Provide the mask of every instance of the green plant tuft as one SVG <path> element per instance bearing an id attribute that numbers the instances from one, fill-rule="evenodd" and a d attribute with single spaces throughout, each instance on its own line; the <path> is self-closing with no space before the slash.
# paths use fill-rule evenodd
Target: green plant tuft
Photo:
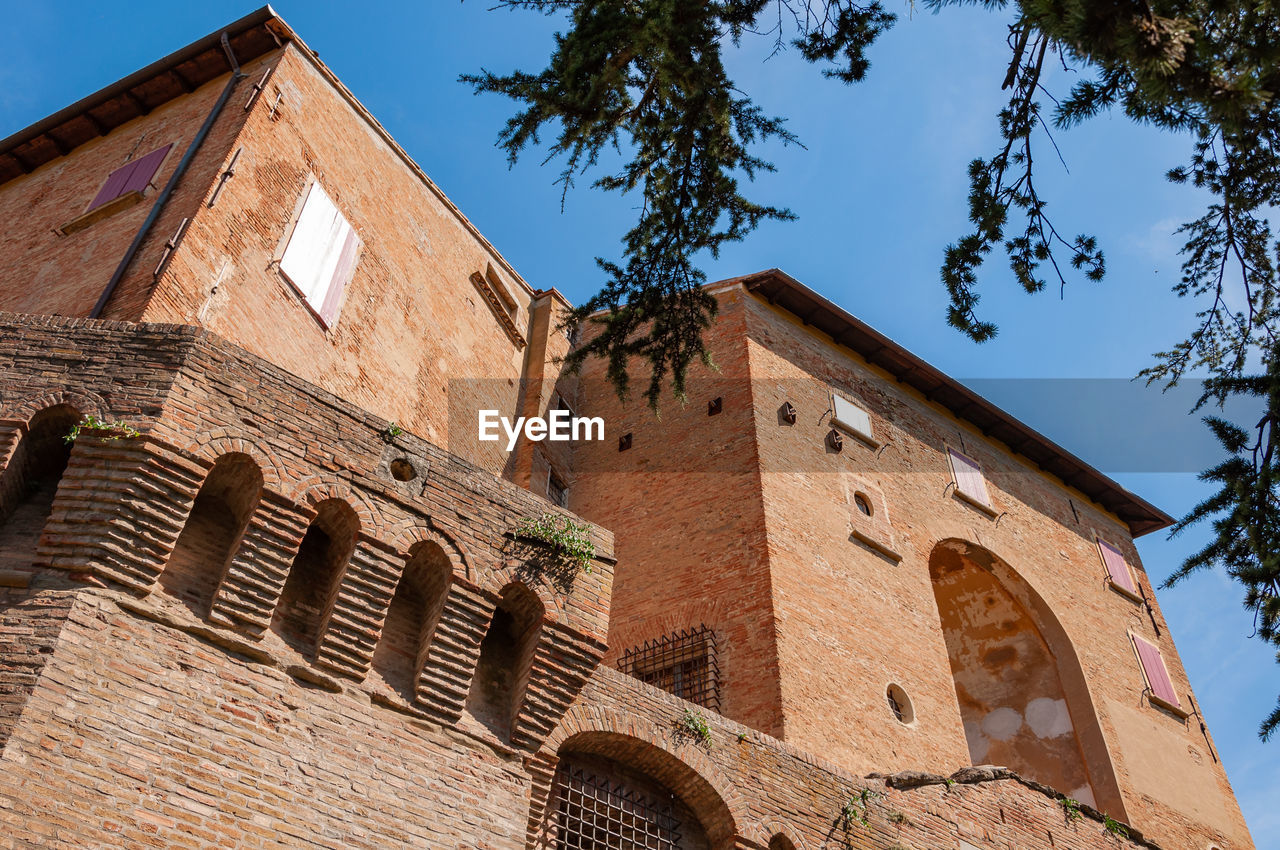
<path id="1" fill-rule="evenodd" d="M 592 573 L 592 561 L 595 555 L 595 548 L 589 536 L 590 526 L 584 523 L 577 523 L 566 517 L 552 513 L 545 513 L 537 517 L 521 519 L 514 531 L 517 536 L 539 541 L 550 547 L 558 560 L 565 565 L 576 567 L 587 573 Z"/>
<path id="2" fill-rule="evenodd" d="M 686 708 L 675 724 L 677 732 L 681 735 L 691 738 L 709 750 L 712 746 L 712 740 L 711 731 L 706 719 L 700 712 L 690 708 Z"/>
<path id="3" fill-rule="evenodd" d="M 1065 818 L 1069 823 L 1081 820 L 1084 816 L 1080 810 L 1080 803 L 1074 799 L 1069 797 L 1065 797 L 1058 800 L 1059 804 L 1063 809 Z"/>
<path id="4" fill-rule="evenodd" d="M 1129 836 L 1129 832 L 1126 826 L 1109 815 L 1104 815 L 1104 829 L 1110 834 L 1126 840 Z"/>
<path id="5" fill-rule="evenodd" d="M 869 827 L 870 802 L 880 796 L 880 792 L 864 787 L 845 803 L 841 811 L 841 819 L 843 827 L 847 829 L 855 822 L 859 823 L 864 827 Z"/>
<path id="6" fill-rule="evenodd" d="M 80 422 L 76 423 L 64 438 L 64 443 L 71 444 L 85 431 L 104 432 L 97 435 L 102 439 L 113 440 L 138 437 L 141 433 L 136 429 L 122 421 L 109 422 L 92 415 L 86 415 Z"/>

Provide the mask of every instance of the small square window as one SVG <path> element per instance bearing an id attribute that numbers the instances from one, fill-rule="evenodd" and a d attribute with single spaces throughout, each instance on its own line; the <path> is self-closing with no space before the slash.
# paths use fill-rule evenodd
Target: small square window
<path id="1" fill-rule="evenodd" d="M 627 650 L 618 661 L 618 670 L 683 699 L 718 712 L 720 708 L 720 685 L 715 632 L 707 626 L 701 625 L 694 629 L 676 632 Z"/>
<path id="2" fill-rule="evenodd" d="M 336 323 L 344 289 L 352 275 L 361 243 L 353 228 L 318 183 L 312 183 L 302 209 L 280 261 L 280 271 L 303 297 L 308 305 L 326 327 L 331 327 Z"/>

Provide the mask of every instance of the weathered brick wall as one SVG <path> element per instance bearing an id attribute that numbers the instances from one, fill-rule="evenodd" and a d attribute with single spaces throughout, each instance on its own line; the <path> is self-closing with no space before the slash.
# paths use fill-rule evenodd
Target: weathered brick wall
<path id="1" fill-rule="evenodd" d="M 28 313 L 88 316 L 134 237 L 227 82 L 228 74 L 125 124 L 18 179 L 0 185 L 0 220 L 6 221 L 4 265 L 0 268 L 0 310 Z M 225 146 L 245 121 L 242 98 L 233 96 L 149 234 L 104 316 L 135 320 L 141 317 L 161 252 L 183 218 L 192 216 L 224 159 Z M 112 170 L 167 144 L 173 145 L 141 200 L 66 236 L 56 232 L 84 212 Z M 247 76 L 259 73 L 276 58 L 272 54 L 245 65 Z"/>
<path id="2" fill-rule="evenodd" d="M 326 499 L 345 503 L 359 526 L 347 566 L 338 568 L 313 655 L 302 651 L 293 664 L 319 682 L 336 675 L 365 682 L 400 575 L 419 541 L 430 542 L 449 561 L 451 577 L 432 605 L 430 652 L 420 659 L 415 691 L 404 698 L 385 692 L 370 694 L 410 713 L 460 719 L 485 637 L 505 587 L 520 581 L 538 595 L 542 624 L 521 665 L 528 673 L 509 741 L 522 749 L 536 746 L 579 688 L 604 649 L 612 568 L 612 536 L 596 528 L 597 563 L 566 586 L 555 574 L 531 568 L 530 549 L 509 536 L 518 520 L 550 509 L 545 501 L 407 433 L 391 438 L 383 421 L 198 329 L 76 320 L 1 321 L 6 339 L 21 340 L 0 352 L 0 418 L 22 423 L 52 404 L 65 403 L 106 420 L 124 419 L 139 436 L 87 431 L 76 441 L 37 549 L 36 564 L 87 575 L 141 595 L 173 590 L 171 582 L 160 581 L 208 471 L 218 458 L 234 454 L 262 471 L 262 494 L 217 583 L 211 611 L 195 606 L 195 615 L 246 634 L 273 653 L 287 650 L 270 621 L 308 525 Z M 400 482 L 390 472 L 396 460 L 412 465 L 414 478 Z M 57 368 L 36 368 L 42 352 Z"/>
<path id="3" fill-rule="evenodd" d="M 746 314 L 756 419 L 788 741 L 824 753 L 855 770 L 892 769 L 913 758 L 950 770 L 986 758 L 1007 730 L 963 727 L 931 574 L 942 568 L 951 545 L 983 552 L 989 569 L 1040 633 L 1030 637 L 1055 658 L 1074 730 L 1093 788 L 1060 790 L 1094 795 L 1099 804 L 1165 842 L 1190 833 L 1203 845 L 1224 839 L 1247 844 L 1247 831 L 1226 777 L 1194 718 L 1185 721 L 1148 703 L 1129 631 L 1160 644 L 1183 703 L 1191 689 L 1127 528 L 1079 492 L 1031 466 L 978 430 L 756 297 L 731 304 Z M 839 454 L 825 445 L 831 390 L 868 409 L 879 448 L 847 436 Z M 981 462 L 994 509 L 989 515 L 955 496 L 945 446 L 961 448 Z M 1121 546 L 1153 608 L 1147 609 L 1109 588 L 1094 538 L 1096 533 Z M 887 708 L 884 689 L 891 681 L 905 688 L 915 706 L 915 722 L 901 725 Z M 960 640 L 969 656 L 978 658 L 980 620 L 966 619 Z M 852 495 L 864 491 L 887 523 L 868 523 L 853 504 Z M 853 537 L 858 527 L 902 557 L 898 562 Z M 794 427 L 780 424 L 775 410 L 788 400 L 801 412 Z M 1059 743 L 1060 724 L 1039 733 L 1046 755 Z M 1057 774 L 1059 756 L 1045 755 L 1044 778 Z M 1029 734 L 1033 719 L 1010 714 L 1026 724 L 1016 734 Z M 1029 696 L 1009 694 L 1020 713 Z M 1004 676 L 1006 688 L 1018 688 L 1017 677 Z"/>
<path id="4" fill-rule="evenodd" d="M 1071 821 L 1056 798 L 1003 772 L 979 771 L 957 774 L 952 784 L 930 773 L 860 778 L 748 728 L 711 716 L 705 742 L 680 731 L 684 702 L 604 668 L 599 670 L 539 753 L 530 760 L 452 726 L 390 710 L 349 686 L 337 691 L 315 687 L 270 655 L 243 655 L 243 646 L 172 619 L 163 606 L 106 589 L 59 589 L 48 575 L 20 601 L 25 620 L 0 619 L 0 640 L 57 623 L 57 640 L 0 760 L 0 846 L 261 847 L 416 847 L 499 850 L 541 847 L 548 830 L 548 791 L 558 758 L 584 753 L 619 759 L 673 791 L 700 822 L 716 850 L 773 850 L 780 835 L 800 850 L 1002 847 L 1047 850 L 1145 846 L 1110 836 L 1092 810 Z"/>
<path id="5" fill-rule="evenodd" d="M 575 485 L 570 495 L 570 508 L 610 529 L 616 536 L 619 565 L 614 590 L 607 663 L 614 664 L 620 654 L 647 641 L 704 624 L 715 631 L 722 679 L 721 710 L 725 716 L 771 734 L 783 735 L 785 721 L 780 700 L 771 589 L 742 315 L 729 304 L 706 336 L 720 372 L 714 376 L 699 368 L 692 371 L 686 406 L 667 396 L 658 417 L 645 405 L 643 383 L 633 387 L 629 402 L 621 403 L 604 376 L 604 364 L 596 359 L 585 364 L 578 392 L 581 414 L 605 418 L 606 441 L 576 445 L 574 451 Z M 722 413 L 708 416 L 708 402 L 722 397 Z M 619 452 L 619 438 L 631 434 L 631 448 Z"/>
<path id="6" fill-rule="evenodd" d="M 304 48 L 290 44 L 238 134 L 221 145 L 226 160 L 240 150 L 233 177 L 224 184 L 212 209 L 202 204 L 143 316 L 144 320 L 202 325 L 272 362 L 499 475 L 512 475 L 504 442 L 478 442 L 475 411 L 483 406 L 516 416 L 528 346 L 514 343 L 471 278 L 493 268 L 519 306 L 514 324 L 527 343 L 532 293 L 443 195 L 404 157 Z M 336 324 L 326 329 L 280 272 L 278 262 L 310 182 L 317 180 L 358 233 L 363 245 Z M 203 185 L 212 193 L 217 172 Z"/>
<path id="7" fill-rule="evenodd" d="M 70 593 L 38 595 L 30 594 L 24 586 L 28 580 L 14 581 L 12 575 L 6 583 L 16 585 L 0 587 L 0 752 L 6 747 L 11 732 L 19 722 L 30 695 L 37 685 L 46 663 L 53 653 L 66 616 L 73 602 L 73 597 Z"/>
<path id="8" fill-rule="evenodd" d="M 1148 704 L 1129 631 L 1160 643 L 1180 694 L 1191 692 L 1162 616 L 1109 589 L 1093 535 L 1099 534 L 1122 547 L 1150 601 L 1155 595 L 1125 526 L 1085 496 L 1015 458 L 1007 449 L 786 314 L 732 286 L 720 289 L 721 313 L 708 337 L 719 374 L 695 370 L 687 408 L 668 401 L 658 419 L 639 402 L 619 406 L 598 366 L 588 365 L 580 391 L 586 412 L 604 414 L 611 430 L 606 444 L 575 447 L 578 482 L 570 506 L 615 531 L 620 561 L 613 602 L 608 661 L 643 641 L 705 620 L 723 634 L 722 687 L 724 714 L 861 773 L 927 764 L 946 772 L 1011 751 L 995 735 L 1022 740 L 1020 769 L 1127 819 L 1167 841 L 1186 832 L 1204 843 L 1229 839 L 1247 845 L 1248 836 L 1229 784 L 1195 718 L 1184 720 Z M 989 693 L 979 710 L 1018 720 L 1018 729 L 983 728 L 981 714 L 965 729 L 932 577 L 956 548 L 978 551 L 1012 597 L 1011 612 L 982 645 L 975 620 L 956 640 L 974 670 L 1018 664 L 1015 631 L 1027 646 L 1057 659 L 1059 687 L 1024 695 L 1015 676 L 1003 676 L 1008 706 Z M 945 450 L 949 443 L 981 460 L 995 508 L 989 515 L 956 497 Z M 828 443 L 833 389 L 870 411 L 877 447 L 846 434 L 842 452 Z M 885 698 L 890 683 L 907 691 L 915 720 L 899 723 Z M 1032 696 L 1055 712 L 1053 724 L 1023 717 Z M 855 493 L 865 494 L 875 509 L 868 519 L 853 506 Z M 723 395 L 724 413 L 708 418 L 704 404 Z M 785 401 L 799 411 L 794 425 L 779 416 Z M 633 449 L 618 453 L 617 436 L 633 434 Z M 1064 767 L 1074 761 L 1086 764 L 1087 785 L 1077 769 Z"/>
<path id="9" fill-rule="evenodd" d="M 866 779 L 745 726 L 704 712 L 711 738 L 700 742 L 681 721 L 689 704 L 600 666 L 612 575 L 611 536 L 595 530 L 602 558 L 568 590 L 521 571 L 528 553 L 509 551 L 503 532 L 517 516 L 547 507 L 538 497 L 408 434 L 384 442 L 385 422 L 196 328 L 0 316 L 0 372 L 0 419 L 24 423 L 51 404 L 66 404 L 135 426 L 140 434 L 86 432 L 73 445 L 25 590 L 6 591 L 0 625 L 8 734 L 0 777 L 0 811 L 10 843 L 135 846 L 406 846 L 516 848 L 545 844 L 555 768 L 562 756 L 615 758 L 673 791 L 698 818 L 713 848 L 766 848 L 778 833 L 800 847 L 964 847 L 960 842 L 1034 848 L 1115 846 L 1094 817 L 1072 823 L 1052 797 L 1002 773 L 959 775 L 960 787 L 896 788 L 919 779 Z M 191 606 L 162 576 L 212 462 L 230 453 L 254 459 L 264 490 L 209 610 Z M 328 497 L 350 505 L 361 529 L 313 655 L 281 639 L 270 623 L 271 610 L 307 524 Z M 547 607 L 527 660 L 527 690 L 509 737 L 498 735 L 468 708 L 482 639 L 508 580 L 523 576 Z M 441 541 L 451 571 L 411 694 L 397 693 L 371 665 L 399 571 L 416 538 Z M 1171 848 L 1199 846 L 1203 830 L 1188 821 L 1185 835 L 1155 825 Z M 392 457 L 409 459 L 421 477 L 405 483 L 386 475 Z M 892 759 L 889 769 L 932 765 L 925 751 Z M 751 410 L 749 401 L 727 394 L 720 418 Z M 691 571 L 732 590 L 735 571 Z M 1223 849 L 1249 846 L 1247 838 L 1219 841 Z"/>

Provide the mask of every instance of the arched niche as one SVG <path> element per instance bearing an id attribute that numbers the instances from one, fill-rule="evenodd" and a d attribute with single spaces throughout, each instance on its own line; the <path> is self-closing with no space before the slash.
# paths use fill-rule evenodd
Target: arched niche
<path id="1" fill-rule="evenodd" d="M 557 766 L 548 806 L 543 846 L 557 850 L 623 846 L 650 847 L 665 850 L 718 850 L 738 846 L 735 818 L 712 781 L 674 753 L 650 741 L 617 732 L 593 731 L 572 735 L 559 746 Z M 636 837 L 632 844 L 610 844 L 604 836 L 612 829 Z"/>
<path id="2" fill-rule="evenodd" d="M 316 504 L 316 514 L 309 525 L 296 554 L 275 609 L 270 628 L 287 644 L 304 655 L 312 656 L 316 650 L 321 625 L 325 620 L 354 549 L 360 526 L 359 518 L 351 506 L 341 499 L 331 498 Z"/>
<path id="3" fill-rule="evenodd" d="M 58 486 L 70 458 L 71 446 L 65 439 L 82 415 L 71 405 L 59 404 L 41 410 L 31 418 L 0 478 L 0 557 L 6 566 L 23 567 L 30 566 L 41 533 L 50 515 Z"/>
<path id="4" fill-rule="evenodd" d="M 396 586 L 372 660 L 372 678 L 408 701 L 414 701 L 418 675 L 422 668 L 431 636 L 442 612 L 452 575 L 452 562 L 440 543 L 426 539 L 413 545 L 407 554 L 405 567 Z"/>
<path id="5" fill-rule="evenodd" d="M 984 548 L 958 539 L 937 543 L 929 558 L 930 574 L 972 763 L 998 764 L 1123 819 L 1125 813 L 1113 767 L 1078 657 L 1063 627 L 1040 595 L 1006 562 Z"/>
<path id="6" fill-rule="evenodd" d="M 207 615 L 215 591 L 238 547 L 243 534 L 261 497 L 264 480 L 259 466 L 249 455 L 242 453 L 227 453 L 218 458 L 207 474 L 181 532 L 159 578 L 159 584 L 167 594 L 180 600 L 199 616 Z"/>
<path id="7" fill-rule="evenodd" d="M 467 713 L 502 740 L 509 740 L 513 725 L 521 707 L 540 633 L 545 609 L 540 599 L 522 583 L 513 582 L 504 589 L 481 644 L 478 660 L 466 703 Z"/>

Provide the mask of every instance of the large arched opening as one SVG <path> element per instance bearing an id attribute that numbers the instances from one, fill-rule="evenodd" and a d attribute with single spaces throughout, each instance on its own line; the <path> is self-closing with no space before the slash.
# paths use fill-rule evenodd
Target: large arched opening
<path id="1" fill-rule="evenodd" d="M 730 809 L 712 784 L 688 764 L 671 753 L 647 741 L 619 733 L 587 732 L 569 737 L 559 748 L 559 758 L 547 811 L 546 846 L 558 850 L 596 850 L 600 848 L 672 850 L 714 850 L 734 846 L 736 826 Z"/>
<path id="2" fill-rule="evenodd" d="M 971 759 L 974 764 L 998 764 L 1121 818 L 1125 814 L 1111 762 L 1077 656 L 1061 625 L 1040 596 L 1008 564 L 983 547 L 958 540 L 946 540 L 935 546 L 928 563 Z"/>
<path id="3" fill-rule="evenodd" d="M 31 419 L 0 479 L 0 566 L 29 567 L 34 557 L 37 543 L 51 512 L 58 484 L 69 462 L 71 446 L 65 439 L 82 416 L 73 406 L 63 404 L 44 409 Z"/>

